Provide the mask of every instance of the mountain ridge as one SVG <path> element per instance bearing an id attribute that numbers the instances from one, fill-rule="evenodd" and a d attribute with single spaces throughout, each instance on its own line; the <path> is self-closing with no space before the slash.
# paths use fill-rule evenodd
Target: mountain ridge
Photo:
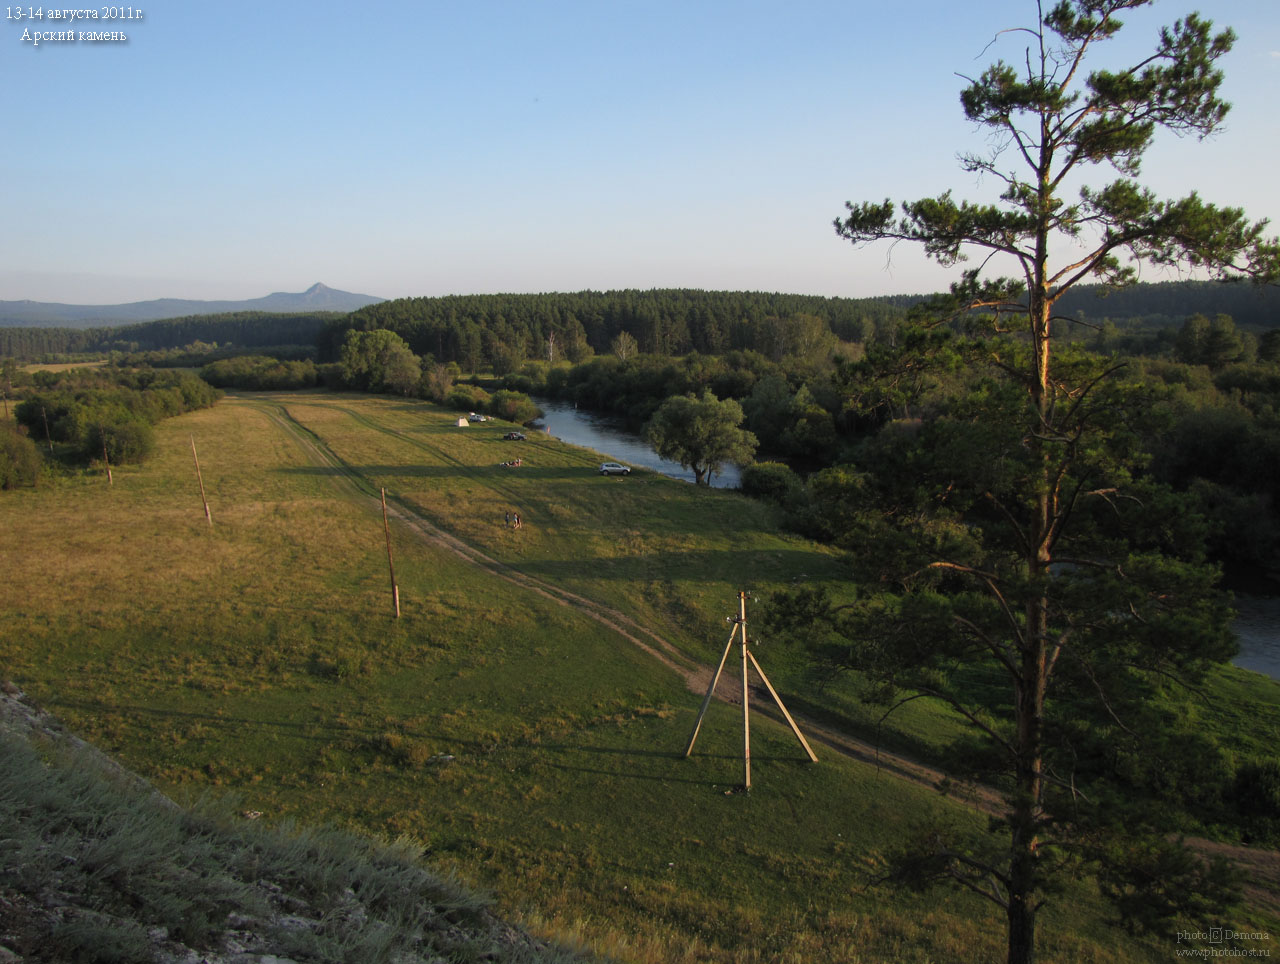
<path id="1" fill-rule="evenodd" d="M 246 311 L 287 312 L 312 310 L 348 312 L 387 300 L 380 297 L 343 291 L 317 282 L 303 292 L 295 293 L 277 291 L 257 299 L 213 301 L 167 298 L 113 305 L 82 305 L 25 300 L 0 301 L 0 326 L 61 327 L 90 327 L 100 324 L 125 324 L 196 315 L 217 314 Z"/>

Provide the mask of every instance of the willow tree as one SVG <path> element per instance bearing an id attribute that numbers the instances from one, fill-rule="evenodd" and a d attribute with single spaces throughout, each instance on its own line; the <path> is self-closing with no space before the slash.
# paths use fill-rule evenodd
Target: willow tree
<path id="1" fill-rule="evenodd" d="M 758 443 L 756 436 L 740 427 L 744 417 L 742 407 L 733 399 L 719 399 L 708 390 L 700 398 L 693 395 L 668 397 L 645 425 L 643 436 L 659 455 L 693 471 L 696 485 L 709 485 L 711 476 L 719 472 L 725 464 L 745 465 L 751 462 Z"/>
<path id="2" fill-rule="evenodd" d="M 1033 960 L 1036 918 L 1053 872 L 1080 854 L 1070 844 L 1088 812 L 1101 821 L 1098 760 L 1087 775 L 1083 757 L 1107 752 L 1082 729 L 1087 718 L 1119 734 L 1132 733 L 1157 677 L 1181 678 L 1231 654 L 1226 612 L 1202 557 L 1175 549 L 1170 531 L 1187 520 L 1142 476 L 1136 419 L 1143 413 L 1119 367 L 1063 344 L 1054 306 L 1073 286 L 1085 282 L 1119 286 L 1135 281 L 1139 265 L 1177 266 L 1219 279 L 1276 280 L 1280 247 L 1238 209 L 1214 206 L 1196 195 L 1164 200 L 1136 181 L 1144 154 L 1159 131 L 1202 138 L 1218 131 L 1229 108 L 1219 97 L 1220 61 L 1235 37 L 1193 14 L 1160 31 L 1153 51 L 1134 64 L 1088 70 L 1121 26 L 1120 17 L 1151 0 L 1062 0 L 1032 26 L 1000 31 L 996 42 L 1018 46 L 1014 62 L 997 61 L 965 86 L 960 97 L 966 117 L 991 133 L 988 152 L 961 155 L 963 169 L 1001 187 L 998 200 L 957 202 L 949 193 L 904 203 L 849 203 L 836 231 L 855 246 L 880 241 L 913 242 L 946 267 L 976 258 L 918 332 L 885 357 L 878 374 L 901 385 L 941 357 L 968 367 L 968 397 L 954 399 L 945 424 L 895 430 L 880 441 L 881 456 L 891 448 L 916 477 L 898 477 L 897 508 L 866 527 L 894 528 L 897 538 L 880 541 L 883 574 L 898 564 L 893 590 L 826 618 L 850 645 L 842 656 L 912 695 L 933 695 L 949 701 L 980 733 L 1007 795 L 999 848 L 980 852 L 939 836 L 900 864 L 920 880 L 950 878 L 998 903 L 1006 914 L 1009 962 Z M 1006 684 L 1003 698 L 982 705 L 956 681 L 979 661 Z M 1148 872 L 1164 861 L 1187 869 L 1187 893 L 1208 882 L 1195 863 L 1186 863 L 1157 835 L 1146 857 Z M 1137 877 L 1104 867 L 1103 886 L 1136 907 Z M 1177 894 L 1146 907 L 1173 916 Z M 1104 184 L 1084 184 L 1100 171 Z"/>

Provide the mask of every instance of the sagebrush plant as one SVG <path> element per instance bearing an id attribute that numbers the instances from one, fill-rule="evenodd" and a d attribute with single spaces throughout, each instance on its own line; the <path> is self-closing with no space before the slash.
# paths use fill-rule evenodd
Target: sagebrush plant
<path id="1" fill-rule="evenodd" d="M 571 953 L 499 942 L 486 899 L 423 867 L 421 845 L 405 837 L 388 843 L 329 827 L 272 826 L 235 815 L 232 800 L 204 800 L 192 809 L 180 808 L 132 776 L 108 770 L 95 754 L 36 747 L 23 736 L 0 730 L 0 853 L 4 886 L 38 902 L 53 903 L 69 910 L 48 924 L 43 950 L 73 961 L 134 962 L 154 959 L 157 927 L 165 938 L 199 950 L 217 949 L 229 928 L 249 929 L 271 950 L 324 962 L 415 960 L 439 954 L 458 960 L 567 961 L 580 959 Z M 284 919 L 272 903 L 288 908 L 291 918 Z M 314 919 L 299 927 L 298 918 Z"/>

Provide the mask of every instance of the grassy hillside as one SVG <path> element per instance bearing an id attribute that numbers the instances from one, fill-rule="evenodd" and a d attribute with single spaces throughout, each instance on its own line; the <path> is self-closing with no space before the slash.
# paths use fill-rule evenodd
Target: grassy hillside
<path id="1" fill-rule="evenodd" d="M 0 846 L 4 854 L 5 886 L 0 895 L 0 960 L 118 962 L 211 960 L 203 950 L 338 964 L 425 963 L 442 960 L 485 960 L 515 964 L 567 964 L 580 958 L 537 941 L 495 918 L 480 899 L 422 867 L 417 844 L 407 837 L 387 843 L 331 828 L 272 826 L 208 800 L 198 810 L 181 809 L 32 708 L 8 684 L 0 696 Z"/>
<path id="2" fill-rule="evenodd" d="M 420 841 L 429 863 L 496 893 L 500 909 L 543 933 L 630 961 L 926 961 L 1001 957 L 1002 925 L 988 906 L 958 893 L 919 898 L 867 886 L 884 854 L 939 818 L 981 834 L 985 818 L 928 790 L 817 745 L 820 763 L 810 764 L 785 728 L 753 718 L 753 792 L 731 792 L 741 779 L 740 708 L 713 704 L 692 760 L 681 757 L 699 702 L 683 671 L 718 659 L 737 592 L 839 577 L 838 562 L 822 550 L 778 534 L 766 508 L 729 492 L 709 492 L 643 472 L 607 479 L 592 472 L 598 457 L 545 438 L 505 443 L 502 427 L 456 428 L 453 416 L 419 402 L 303 393 L 231 399 L 158 426 L 158 455 L 142 469 L 117 469 L 113 486 L 93 474 L 1 497 L 0 676 L 9 676 L 69 725 L 180 800 L 227 792 L 269 821 L 300 818 Z M 1045 913 L 1042 959 L 1050 961 L 1166 960 L 1172 949 L 1111 929 L 1093 890 L 1083 883 Z M 797 656 L 764 644 L 756 651 L 792 706 L 806 703 Z M 383 526 L 374 493 L 387 488 L 403 618 L 392 618 Z M 196 439 L 214 524 L 204 521 L 188 437 Z M 524 516 L 520 530 L 503 525 L 510 510 Z M 926 743 L 933 716 L 917 720 Z M 499 465 L 521 454 L 522 468 Z"/>

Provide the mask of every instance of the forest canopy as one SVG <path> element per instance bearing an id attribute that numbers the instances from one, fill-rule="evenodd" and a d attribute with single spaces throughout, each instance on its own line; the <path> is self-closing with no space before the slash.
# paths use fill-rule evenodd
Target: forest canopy
<path id="1" fill-rule="evenodd" d="M 333 312 L 279 313 L 239 312 L 226 314 L 190 316 L 129 325 L 86 329 L 32 327 L 0 327 L 0 356 L 28 359 L 64 354 L 159 351 L 184 347 L 198 342 L 213 345 L 233 345 L 244 348 L 284 345 L 313 345 L 325 325 L 344 316 Z"/>

